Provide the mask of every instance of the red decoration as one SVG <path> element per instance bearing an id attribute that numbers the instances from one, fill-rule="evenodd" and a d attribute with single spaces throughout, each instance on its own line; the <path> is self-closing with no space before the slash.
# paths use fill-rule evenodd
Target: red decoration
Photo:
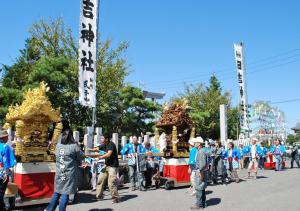
<path id="1" fill-rule="evenodd" d="M 276 167 L 276 163 L 273 158 L 273 154 L 269 154 L 267 158 L 267 162 L 264 163 L 265 170 L 266 169 L 275 169 Z M 284 169 L 285 165 L 285 163 L 283 160 L 282 162 L 282 166 Z"/>
<path id="2" fill-rule="evenodd" d="M 189 166 L 187 165 L 164 165 L 164 169 L 163 174 L 164 177 L 173 178 L 178 182 L 190 182 L 190 175 L 188 174 L 188 170 Z"/>
<path id="3" fill-rule="evenodd" d="M 51 198 L 52 195 L 54 191 L 54 179 L 55 173 L 53 172 L 50 172 L 46 173 L 19 174 L 15 173 L 14 176 L 14 183 L 16 183 L 19 189 L 19 193 L 22 198 L 25 199 L 36 199 L 47 198 Z"/>

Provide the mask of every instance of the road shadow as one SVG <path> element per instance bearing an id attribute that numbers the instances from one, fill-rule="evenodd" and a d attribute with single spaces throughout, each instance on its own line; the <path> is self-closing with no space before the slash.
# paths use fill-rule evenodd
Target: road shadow
<path id="1" fill-rule="evenodd" d="M 76 198 L 76 200 L 74 204 L 84 203 L 88 204 L 89 203 L 93 203 L 99 201 L 95 198 L 95 194 L 83 193 L 79 193 Z M 137 197 L 139 196 L 137 195 L 125 194 L 127 195 L 122 195 L 121 198 L 121 202 L 127 201 Z M 104 198 L 103 201 L 110 200 L 111 200 L 111 197 L 107 197 L 109 198 Z M 99 209 L 102 210 L 104 209 Z"/>
<path id="2" fill-rule="evenodd" d="M 207 191 L 205 191 L 206 195 L 212 194 L 214 192 L 210 190 Z"/>
<path id="3" fill-rule="evenodd" d="M 92 203 L 97 201 L 96 196 L 95 198 L 95 193 L 90 193 L 80 192 L 82 193 L 78 193 L 75 200 L 74 204 L 83 203 Z M 108 199 L 103 199 L 106 200 Z"/>
<path id="4" fill-rule="evenodd" d="M 41 211 L 45 210 L 45 208 L 49 205 L 47 204 L 43 204 L 45 205 L 40 205 L 24 206 L 22 208 L 22 206 L 14 208 L 13 210 L 18 211 L 16 210 L 25 211 Z"/>
<path id="5" fill-rule="evenodd" d="M 173 187 L 170 189 L 178 190 L 182 189 L 186 189 L 190 187 L 190 185 L 185 186 Z M 161 188 L 161 189 L 165 189 L 163 185 Z"/>
<path id="6" fill-rule="evenodd" d="M 121 202 L 124 202 L 132 199 L 137 197 L 137 195 L 123 195 L 125 196 L 121 196 Z"/>
<path id="7" fill-rule="evenodd" d="M 257 176 L 256 179 L 265 179 L 270 177 L 262 176 Z M 255 180 L 255 177 L 253 176 L 249 176 L 251 177 L 246 179 L 243 181 L 251 180 Z"/>
<path id="8" fill-rule="evenodd" d="M 128 190 L 130 188 L 127 186 L 118 186 L 118 190 Z"/>
<path id="9" fill-rule="evenodd" d="M 87 211 L 112 211 L 114 210 L 110 208 L 107 208 L 103 209 L 90 209 Z"/>
<path id="10" fill-rule="evenodd" d="M 257 176 L 257 179 L 265 179 L 269 177 L 263 176 Z"/>
<path id="11" fill-rule="evenodd" d="M 212 198 L 206 201 L 208 207 L 209 206 L 213 206 L 217 205 L 221 203 L 221 199 L 219 198 Z"/>

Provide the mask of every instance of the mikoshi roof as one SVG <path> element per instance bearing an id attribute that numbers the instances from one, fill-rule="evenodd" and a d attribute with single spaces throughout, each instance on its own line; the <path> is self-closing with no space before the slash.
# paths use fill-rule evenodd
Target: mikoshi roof
<path id="1" fill-rule="evenodd" d="M 24 99 L 21 105 L 11 106 L 9 107 L 9 111 L 6 116 L 6 121 L 10 123 L 19 120 L 26 120 L 24 121 L 31 120 L 42 120 L 46 122 L 56 122 L 60 121 L 60 111 L 53 108 L 52 105 L 47 96 L 46 93 L 49 89 L 46 83 L 42 82 L 39 87 L 26 91 L 24 95 Z"/>

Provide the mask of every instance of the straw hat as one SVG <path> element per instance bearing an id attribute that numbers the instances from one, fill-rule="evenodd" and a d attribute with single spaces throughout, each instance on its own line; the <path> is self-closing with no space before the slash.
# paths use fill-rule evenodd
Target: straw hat
<path id="1" fill-rule="evenodd" d="M 3 138 L 8 137 L 8 134 L 6 130 L 0 130 L 0 138 Z"/>

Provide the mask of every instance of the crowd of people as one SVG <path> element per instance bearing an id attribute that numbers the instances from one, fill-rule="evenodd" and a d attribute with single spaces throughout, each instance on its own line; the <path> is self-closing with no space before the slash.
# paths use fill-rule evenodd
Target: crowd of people
<path id="1" fill-rule="evenodd" d="M 283 156 L 285 152 L 285 148 L 281 145 L 279 140 L 274 140 L 274 145 L 269 149 L 257 143 L 257 139 L 253 137 L 249 146 L 240 145 L 236 147 L 231 141 L 227 146 L 222 146 L 220 141 L 209 140 L 208 145 L 206 145 L 204 140 L 200 136 L 190 140 L 189 143 L 191 146 L 189 160 L 189 170 L 191 185 L 191 195 L 195 195 L 197 199 L 196 204 L 190 208 L 195 209 L 206 208 L 206 200 L 205 189 L 208 183 L 228 185 L 232 181 L 238 183 L 240 180 L 237 169 L 247 168 L 248 172 L 247 180 L 251 178 L 251 174 L 253 171 L 253 178 L 257 179 L 258 170 L 264 168 L 264 163 L 267 157 L 271 152 L 275 157 L 276 166 L 275 171 L 282 171 L 282 166 Z M 159 150 L 150 144 L 150 142 L 139 143 L 137 136 L 132 136 L 131 141 L 122 148 L 120 152 L 122 156 L 126 156 L 129 170 L 129 178 L 132 191 L 138 190 L 145 191 L 152 185 L 152 177 L 154 168 L 162 171 L 163 162 L 160 157 L 155 154 L 159 154 Z M 101 187 L 99 192 L 96 192 L 96 198 L 100 200 L 103 199 L 103 188 L 102 184 L 105 183 L 105 179 L 111 175 L 115 182 L 117 179 L 116 171 L 109 172 L 107 169 L 105 173 L 101 172 L 98 178 L 97 185 Z M 110 190 L 112 195 L 113 203 L 121 202 L 117 193 L 117 188 L 110 188 L 113 186 L 112 181 L 108 181 Z M 100 155 L 100 151 L 95 157 L 99 156 L 97 160 L 104 158 L 109 158 L 111 154 L 104 149 L 107 155 Z M 97 150 L 102 150 L 99 146 Z M 116 151 L 113 148 L 112 152 Z M 104 164 L 107 165 L 107 160 Z M 113 144 L 111 141 L 109 145 Z"/>
<path id="2" fill-rule="evenodd" d="M 240 179 L 237 170 L 240 169 L 247 168 L 248 174 L 247 179 L 252 178 L 250 173 L 254 173 L 254 179 L 256 179 L 258 174 L 258 169 L 263 169 L 266 158 L 270 153 L 275 156 L 275 171 L 281 171 L 283 168 L 283 157 L 286 151 L 284 146 L 280 144 L 280 140 L 275 140 L 273 146 L 268 149 L 260 144 L 258 144 L 256 138 L 252 138 L 249 146 L 240 145 L 236 148 L 233 143 L 229 142 L 227 147 L 223 146 L 220 141 L 216 142 L 212 140 L 209 141 L 209 146 L 205 146 L 205 143 L 201 137 L 198 137 L 190 140 L 190 144 L 194 147 L 190 150 L 189 167 L 189 171 L 191 175 L 191 181 L 192 191 L 191 195 L 196 195 L 196 203 L 190 209 L 202 209 L 206 207 L 206 200 L 205 189 L 208 183 L 218 184 L 220 183 L 226 185 L 231 182 L 239 183 Z M 294 148 L 292 156 L 294 156 L 291 161 L 297 160 L 297 164 L 299 164 L 299 157 L 298 150 Z"/>
<path id="3" fill-rule="evenodd" d="M 104 134 L 101 139 L 99 146 L 92 149 L 87 149 L 95 154 L 85 154 L 86 159 L 92 166 L 92 182 L 93 190 L 96 190 L 96 200 L 103 200 L 103 192 L 107 183 L 110 192 L 112 196 L 112 203 L 120 203 L 120 198 L 118 192 L 118 186 L 121 182 L 118 173 L 119 162 L 117 149 L 114 143 L 110 139 L 108 135 Z M 160 152 L 153 146 L 151 146 L 150 142 L 139 143 L 137 136 L 132 136 L 130 142 L 123 146 L 120 152 L 121 155 L 127 157 L 129 176 L 132 191 L 138 190 L 145 191 L 152 185 L 153 170 L 158 168 L 158 163 L 153 160 L 160 161 L 159 157 L 152 155 Z"/>
<path id="4" fill-rule="evenodd" d="M 240 145 L 236 147 L 231 141 L 224 147 L 220 141 L 209 140 L 207 143 L 199 136 L 189 140 L 190 147 L 189 166 L 189 170 L 191 185 L 191 195 L 196 196 L 196 203 L 190 209 L 198 209 L 206 207 L 206 196 L 205 189 L 209 183 L 226 185 L 233 181 L 237 183 L 241 180 L 238 174 L 238 169 L 247 168 L 248 174 L 247 179 L 253 178 L 256 179 L 258 174 L 258 169 L 263 169 L 266 158 L 271 152 L 274 155 L 276 164 L 275 171 L 282 171 L 283 156 L 286 150 L 279 140 L 275 140 L 273 146 L 268 148 L 258 143 L 257 138 L 252 138 L 249 146 Z M 81 163 L 89 163 L 91 167 L 92 178 L 91 183 L 97 200 L 103 200 L 103 192 L 107 184 L 111 194 L 113 203 L 118 203 L 121 201 L 118 191 L 118 186 L 120 182 L 120 178 L 118 173 L 119 163 L 118 151 L 116 145 L 110 140 L 110 136 L 106 134 L 102 136 L 99 145 L 91 149 L 87 149 L 88 154 L 84 154 L 79 145 L 74 139 L 69 124 L 65 121 L 61 136 L 56 147 L 56 164 L 55 189 L 51 201 L 45 210 L 48 211 L 54 211 L 59 204 L 59 211 L 66 210 L 70 195 L 75 194 L 78 190 L 78 185 L 80 181 L 79 175 L 80 167 L 86 167 Z M 132 136 L 130 141 L 120 150 L 120 154 L 127 158 L 131 191 L 145 191 L 152 186 L 152 180 L 154 172 L 162 176 L 163 167 L 164 163 L 159 150 L 148 141 L 140 143 L 137 136 Z M 9 176 L 9 169 L 16 164 L 12 148 L 6 144 L 8 133 L 0 130 L 0 210 L 4 210 L 4 204 L 3 199 Z M 295 145 L 292 152 L 291 167 L 293 167 L 294 160 L 300 168 L 300 154 L 298 149 Z"/>

